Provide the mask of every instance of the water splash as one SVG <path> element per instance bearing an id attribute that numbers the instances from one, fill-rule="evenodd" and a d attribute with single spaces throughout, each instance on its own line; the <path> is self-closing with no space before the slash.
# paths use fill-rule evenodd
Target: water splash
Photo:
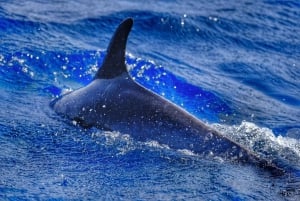
<path id="1" fill-rule="evenodd" d="M 240 125 L 229 126 L 222 124 L 212 124 L 213 127 L 218 130 L 225 135 L 230 138 L 256 153 L 287 168 L 291 168 L 300 169 L 300 140 L 295 139 L 287 137 L 279 136 L 275 136 L 273 132 L 269 129 L 264 127 L 260 127 L 250 122 L 243 121 Z"/>

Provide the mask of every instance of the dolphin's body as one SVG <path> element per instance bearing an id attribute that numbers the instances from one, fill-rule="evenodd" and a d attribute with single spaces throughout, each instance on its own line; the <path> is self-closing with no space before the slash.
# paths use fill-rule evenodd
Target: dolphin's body
<path id="1" fill-rule="evenodd" d="M 102 66 L 96 74 L 94 79 L 89 85 L 62 96 L 52 102 L 51 105 L 55 112 L 75 121 L 83 127 L 90 127 L 94 126 L 102 129 L 118 131 L 122 133 L 130 134 L 133 138 L 141 141 L 154 140 L 162 144 L 165 144 L 174 149 L 187 149 L 199 154 L 218 156 L 228 159 L 234 159 L 238 161 L 254 163 L 274 171 L 278 174 L 281 170 L 271 163 L 259 157 L 247 149 L 211 128 L 207 126 L 201 121 L 183 109 L 179 107 L 162 97 L 152 92 L 135 82 L 128 73 L 125 62 L 125 51 L 127 39 L 133 23 L 132 19 L 128 18 L 119 25 L 113 37 L 107 50 L 107 54 Z"/>

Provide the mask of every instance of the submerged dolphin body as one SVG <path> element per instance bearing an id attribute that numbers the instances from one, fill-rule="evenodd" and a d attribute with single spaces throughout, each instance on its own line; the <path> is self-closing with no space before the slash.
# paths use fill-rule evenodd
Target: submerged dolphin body
<path id="1" fill-rule="evenodd" d="M 281 174 L 282 170 L 266 160 L 259 157 L 247 149 L 211 128 L 207 126 L 201 121 L 183 109 L 179 107 L 162 97 L 152 92 L 135 82 L 128 73 L 125 62 L 125 52 L 127 39 L 133 24 L 133 20 L 129 17 L 120 24 L 110 42 L 105 59 L 101 67 L 96 74 L 94 79 L 89 85 L 62 96 L 52 102 L 51 105 L 55 112 L 68 118 L 74 120 L 83 127 L 90 127 L 94 126 L 101 129 L 118 131 L 122 133 L 130 134 L 134 139 L 141 141 L 154 140 L 162 144 L 165 144 L 174 149 L 187 149 L 199 154 L 218 156 L 244 162 L 250 162 L 271 170 L 277 174 Z"/>

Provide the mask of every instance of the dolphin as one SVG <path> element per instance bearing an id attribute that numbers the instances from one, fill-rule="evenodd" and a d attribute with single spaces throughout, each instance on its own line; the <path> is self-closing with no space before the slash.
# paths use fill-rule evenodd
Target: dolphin
<path id="1" fill-rule="evenodd" d="M 127 39 L 133 25 L 133 18 L 128 18 L 121 23 L 116 30 L 111 40 L 104 60 L 91 83 L 86 86 L 61 96 L 49 103 L 56 113 L 77 122 L 81 126 L 85 128 L 94 127 L 105 130 L 112 131 L 118 131 L 124 134 L 128 134 L 134 139 L 141 141 L 148 141 L 153 140 L 177 150 L 186 149 L 203 156 L 215 156 L 235 161 L 252 163 L 264 168 L 271 170 L 273 173 L 281 175 L 284 171 L 269 161 L 260 157 L 246 148 L 211 128 L 191 114 L 163 97 L 149 90 L 142 86 L 133 79 L 128 72 L 125 62 L 125 52 Z"/>

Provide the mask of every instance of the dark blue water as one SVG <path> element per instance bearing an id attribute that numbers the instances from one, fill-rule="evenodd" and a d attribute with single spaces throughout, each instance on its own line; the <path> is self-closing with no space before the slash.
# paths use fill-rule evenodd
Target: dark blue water
<path id="1" fill-rule="evenodd" d="M 276 200 L 299 200 L 300 194 L 300 16 L 300 5 L 299 1 L 226 1 L 222 0 L 206 1 L 120 1 L 50 1 L 34 0 L 22 2 L 15 0 L 8 1 L 0 0 L 0 196 L 1 200 Z M 266 171 L 250 165 L 232 164 L 221 158 L 207 159 L 193 154 L 188 150 L 172 150 L 153 141 L 144 143 L 133 140 L 130 135 L 114 132 L 104 132 L 94 129 L 84 130 L 57 116 L 49 107 L 49 102 L 61 93 L 81 87 L 90 82 L 101 63 L 111 36 L 118 24 L 126 17 L 133 17 L 135 22 L 127 46 L 127 62 L 131 75 L 144 86 L 176 103 L 231 138 L 255 152 L 280 164 L 288 173 L 282 177 L 275 177 Z"/>

